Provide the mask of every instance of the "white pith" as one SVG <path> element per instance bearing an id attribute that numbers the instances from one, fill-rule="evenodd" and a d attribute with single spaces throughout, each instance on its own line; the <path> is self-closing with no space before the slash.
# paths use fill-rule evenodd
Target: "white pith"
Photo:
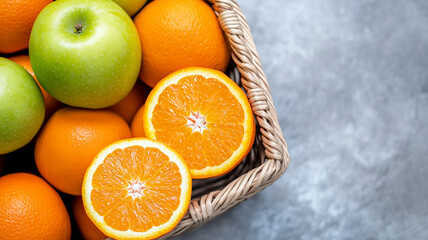
<path id="1" fill-rule="evenodd" d="M 202 133 L 203 131 L 208 129 L 206 125 L 207 124 L 205 116 L 201 114 L 198 112 L 194 112 L 192 111 L 190 115 L 191 116 L 185 117 L 187 118 L 187 122 L 186 126 L 190 127 L 192 129 L 192 133 L 197 132 L 198 132 Z"/>
<path id="2" fill-rule="evenodd" d="M 133 180 L 128 183 L 130 185 L 127 187 L 128 193 L 128 195 L 133 197 L 133 199 L 140 197 L 143 195 L 143 191 L 146 187 L 143 182 L 141 182 L 137 180 Z"/>

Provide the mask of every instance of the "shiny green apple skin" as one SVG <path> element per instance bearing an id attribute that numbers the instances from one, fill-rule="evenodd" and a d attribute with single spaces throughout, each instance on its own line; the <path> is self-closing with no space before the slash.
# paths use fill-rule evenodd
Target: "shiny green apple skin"
<path id="1" fill-rule="evenodd" d="M 146 4 L 147 0 L 112 0 L 115 2 L 125 10 L 131 17 L 133 16 Z"/>
<path id="2" fill-rule="evenodd" d="M 26 145 L 37 133 L 43 122 L 45 114 L 45 107 L 42 93 L 36 82 L 28 72 L 19 65 L 8 59 L 0 57 L 0 155 L 14 151 Z"/>
<path id="3" fill-rule="evenodd" d="M 110 0 L 59 0 L 50 4 L 41 11 L 34 24 L 30 38 L 29 50 L 30 60 L 37 79 L 43 87 L 51 96 L 64 103 L 72 106 L 97 109 L 110 106 L 120 101 L 129 93 L 138 77 L 141 61 L 141 47 L 138 33 L 131 19 L 123 9 Z"/>

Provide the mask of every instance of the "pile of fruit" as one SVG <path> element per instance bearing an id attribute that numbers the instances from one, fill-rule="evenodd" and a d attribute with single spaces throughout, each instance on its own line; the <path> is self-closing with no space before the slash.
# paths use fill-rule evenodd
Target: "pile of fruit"
<path id="1" fill-rule="evenodd" d="M 192 180 L 220 176 L 232 170 L 250 151 L 255 135 L 255 122 L 248 99 L 239 86 L 223 73 L 229 64 L 230 49 L 212 8 L 202 0 L 155 0 L 148 3 L 144 0 L 7 0 L 0 3 L 0 239 L 70 239 L 77 231 L 86 239 L 153 239 L 168 233 L 176 226 L 187 211 L 191 198 Z"/>

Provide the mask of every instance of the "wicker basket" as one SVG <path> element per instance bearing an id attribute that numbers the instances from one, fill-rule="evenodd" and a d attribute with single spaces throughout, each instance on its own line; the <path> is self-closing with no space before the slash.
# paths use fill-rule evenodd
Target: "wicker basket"
<path id="1" fill-rule="evenodd" d="M 286 144 L 280 127 L 267 80 L 261 66 L 258 54 L 245 18 L 239 6 L 235 0 L 209 0 L 215 12 L 232 49 L 232 56 L 233 62 L 228 70 L 229 76 L 241 86 L 246 92 L 257 121 L 255 142 L 251 151 L 241 164 L 228 174 L 220 177 L 203 180 L 194 180 L 192 198 L 188 211 L 176 228 L 160 239 L 165 239 L 196 228 L 261 191 L 282 176 L 288 167 L 289 157 Z"/>

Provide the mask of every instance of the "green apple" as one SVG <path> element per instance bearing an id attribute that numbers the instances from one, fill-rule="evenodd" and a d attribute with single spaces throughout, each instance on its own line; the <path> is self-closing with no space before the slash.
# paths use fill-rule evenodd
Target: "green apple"
<path id="1" fill-rule="evenodd" d="M 131 17 L 135 15 L 144 5 L 147 1 L 148 0 L 112 0 L 115 2 L 123 8 Z"/>
<path id="2" fill-rule="evenodd" d="M 36 77 L 44 89 L 52 96 L 58 100 L 71 106 L 89 108 L 102 108 L 110 106 L 120 101 L 129 93 L 138 77 L 141 64 L 141 47 L 138 33 L 129 15 L 113 1 L 107 0 L 59 0 L 50 4 L 41 11 L 34 24 L 30 38 L 29 50 L 30 60 Z"/>
<path id="3" fill-rule="evenodd" d="M 36 82 L 28 72 L 24 68 L 10 60 L 0 57 L 0 154 L 6 154 L 24 146 L 34 137 L 40 128 L 44 120 L 45 108 L 43 96 Z"/>

